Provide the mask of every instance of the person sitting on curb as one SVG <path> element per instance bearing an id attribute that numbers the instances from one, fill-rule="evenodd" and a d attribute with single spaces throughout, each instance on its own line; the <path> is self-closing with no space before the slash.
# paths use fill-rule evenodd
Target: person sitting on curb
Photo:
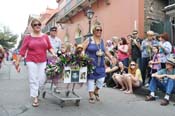
<path id="1" fill-rule="evenodd" d="M 162 69 L 156 73 L 154 73 L 153 72 L 152 77 L 149 88 L 150 92 L 150 95 L 146 96 L 145 102 L 146 101 L 151 101 L 156 100 L 155 93 L 156 89 L 159 88 L 164 91 L 165 91 L 166 94 L 163 100 L 162 100 L 160 105 L 164 106 L 169 104 L 169 99 L 171 94 L 175 89 L 175 67 L 174 69 L 175 63 L 175 55 L 171 54 L 167 57 L 166 66 L 166 68 L 164 69 Z"/>
<path id="2" fill-rule="evenodd" d="M 105 58 L 105 69 L 106 75 L 104 83 L 104 86 L 108 87 L 112 87 L 116 88 L 117 86 L 112 77 L 113 74 L 117 71 L 119 67 L 118 68 L 118 64 L 114 66 L 113 67 L 111 62 L 110 64 L 110 58 L 109 60 L 106 56 Z"/>
<path id="3" fill-rule="evenodd" d="M 128 67 L 127 69 L 121 61 L 119 61 L 118 66 L 118 68 L 112 76 L 113 79 L 116 84 L 117 85 L 119 84 L 121 86 L 120 90 L 122 91 L 126 90 L 127 86 L 126 88 L 127 85 L 125 84 L 127 83 L 125 77 L 124 77 L 127 73 L 128 75 Z M 116 89 L 117 87 L 116 85 Z"/>
<path id="4" fill-rule="evenodd" d="M 132 94 L 133 92 L 133 88 L 137 88 L 142 86 L 142 77 L 141 72 L 138 65 L 135 61 L 131 61 L 131 62 L 128 68 L 128 74 L 124 74 L 126 75 L 124 76 L 126 81 L 126 90 L 123 92 L 127 94 Z"/>

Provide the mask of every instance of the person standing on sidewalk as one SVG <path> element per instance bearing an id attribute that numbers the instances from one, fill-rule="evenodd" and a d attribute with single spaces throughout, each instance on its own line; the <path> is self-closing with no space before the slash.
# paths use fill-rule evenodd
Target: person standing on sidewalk
<path id="1" fill-rule="evenodd" d="M 51 45 L 53 48 L 55 54 L 61 50 L 61 41 L 57 36 L 57 27 L 55 26 L 51 27 L 50 30 L 49 35 L 50 33 L 49 38 L 49 42 L 50 40 Z M 48 62 L 52 61 L 53 59 L 52 55 L 49 53 L 48 52 L 47 57 Z"/>
<path id="2" fill-rule="evenodd" d="M 141 45 L 142 39 L 138 37 L 138 32 L 139 31 L 135 30 L 132 32 L 131 41 L 131 45 L 130 43 L 131 51 L 131 57 L 132 61 L 135 61 L 138 65 L 140 69 L 141 52 Z"/>
<path id="3" fill-rule="evenodd" d="M 19 63 L 22 57 L 26 56 L 26 61 L 28 72 L 29 81 L 30 89 L 30 95 L 33 99 L 33 101 L 32 106 L 35 107 L 39 106 L 38 96 L 39 90 L 39 89 L 43 87 L 46 77 L 45 73 L 46 63 L 46 57 L 47 49 L 55 58 L 56 56 L 56 55 L 50 43 L 49 39 L 47 35 L 42 33 L 41 30 L 41 24 L 40 20 L 36 19 L 33 19 L 31 22 L 32 31 L 31 34 L 25 36 L 23 40 L 22 46 L 21 46 L 17 60 L 15 64 L 16 64 L 16 68 L 18 72 L 19 70 Z"/>
<path id="4" fill-rule="evenodd" d="M 50 32 L 49 39 L 51 44 L 53 48 L 55 53 L 58 52 L 56 51 L 61 49 L 61 39 L 57 37 L 57 28 L 58 27 L 54 26 L 50 28 Z"/>
<path id="5" fill-rule="evenodd" d="M 102 35 L 102 27 L 99 25 L 95 25 L 93 29 L 93 35 L 94 36 L 90 37 L 83 42 L 83 46 L 86 54 L 91 58 L 93 59 L 93 64 L 95 67 L 94 72 L 88 75 L 88 83 L 89 99 L 89 103 L 95 103 L 95 97 L 97 101 L 101 100 L 99 98 L 99 90 L 103 87 L 104 81 L 106 75 L 105 70 L 105 65 L 104 60 L 105 54 L 113 63 L 114 61 L 112 55 L 110 55 L 110 54 L 105 48 L 103 40 L 101 37 Z M 96 81 L 96 85 L 95 83 Z"/>
<path id="6" fill-rule="evenodd" d="M 5 54 L 4 47 L 3 49 L 2 45 L 0 45 L 0 70 L 2 66 L 2 62 L 4 61 Z"/>
<path id="7" fill-rule="evenodd" d="M 152 56 L 152 47 L 154 43 L 154 42 L 153 38 L 155 34 L 154 33 L 154 32 L 150 30 L 148 31 L 147 32 L 147 38 L 142 41 L 141 46 L 141 64 L 140 66 L 142 75 L 143 85 L 145 85 L 145 83 L 147 75 L 148 67 L 148 63 L 150 60 Z"/>

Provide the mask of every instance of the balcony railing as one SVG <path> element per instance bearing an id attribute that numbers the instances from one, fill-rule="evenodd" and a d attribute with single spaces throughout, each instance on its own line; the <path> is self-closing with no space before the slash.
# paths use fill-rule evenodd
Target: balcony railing
<path id="1" fill-rule="evenodd" d="M 55 14 L 51 20 L 47 23 L 47 24 L 42 30 L 44 33 L 49 31 L 50 27 L 55 26 L 56 26 L 56 19 L 54 17 L 56 14 Z"/>
<path id="2" fill-rule="evenodd" d="M 56 16 L 56 20 L 59 21 L 61 20 L 59 19 L 61 19 L 71 12 L 72 10 L 76 8 L 80 5 L 86 1 L 87 0 L 72 0 L 66 4 L 58 13 Z"/>
<path id="3" fill-rule="evenodd" d="M 70 17 L 75 15 L 77 12 L 81 11 L 81 7 L 78 7 L 81 5 L 86 7 L 90 4 L 88 4 L 88 0 L 70 0 L 59 12 L 54 15 L 42 30 L 43 32 L 47 32 L 51 26 L 55 26 L 57 22 L 58 23 L 63 23 L 67 21 L 67 19 L 68 21 Z M 91 4 L 92 4 L 97 0 L 91 0 Z"/>
<path id="4" fill-rule="evenodd" d="M 70 13 L 71 11 L 75 9 L 87 0 L 70 0 L 70 2 L 69 2 L 57 13 L 55 15 L 48 23 L 42 30 L 44 32 L 46 32 L 50 30 L 48 29 L 52 26 L 55 26 L 56 24 L 56 22 L 58 22 L 62 19 L 66 17 L 66 15 Z"/>

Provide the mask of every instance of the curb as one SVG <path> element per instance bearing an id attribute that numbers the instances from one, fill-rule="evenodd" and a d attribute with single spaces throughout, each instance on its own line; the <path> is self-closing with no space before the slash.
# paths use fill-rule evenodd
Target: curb
<path id="1" fill-rule="evenodd" d="M 134 94 L 144 96 L 148 95 L 150 93 L 148 89 L 149 88 L 147 88 L 143 86 L 139 88 L 135 88 L 134 90 Z M 165 93 L 159 90 L 157 91 L 156 92 L 156 97 L 157 95 L 160 99 L 164 98 Z M 175 94 L 174 92 L 171 96 L 170 101 L 174 101 L 175 103 Z"/>

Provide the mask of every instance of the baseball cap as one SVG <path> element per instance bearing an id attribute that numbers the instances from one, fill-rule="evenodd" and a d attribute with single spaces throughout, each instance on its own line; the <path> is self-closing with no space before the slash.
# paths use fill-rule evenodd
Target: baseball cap
<path id="1" fill-rule="evenodd" d="M 57 31 L 57 27 L 55 26 L 54 26 L 50 28 L 50 31 Z"/>
<path id="2" fill-rule="evenodd" d="M 139 33 L 138 32 L 137 30 L 133 30 L 132 34 L 134 35 Z"/>

